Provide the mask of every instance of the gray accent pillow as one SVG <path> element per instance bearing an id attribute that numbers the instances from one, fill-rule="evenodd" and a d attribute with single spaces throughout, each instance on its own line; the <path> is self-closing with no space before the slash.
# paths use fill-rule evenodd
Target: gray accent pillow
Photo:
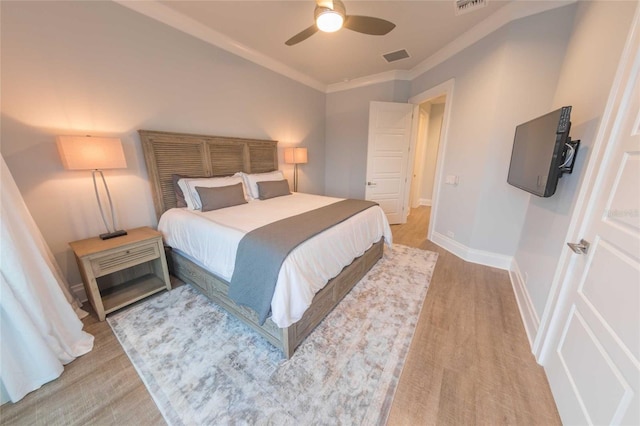
<path id="1" fill-rule="evenodd" d="M 244 194 L 242 182 L 238 184 L 218 187 L 195 187 L 196 190 L 200 198 L 203 212 L 220 209 L 223 208 L 247 203 Z"/>
<path id="2" fill-rule="evenodd" d="M 290 193 L 288 181 L 285 178 L 284 180 L 272 181 L 265 181 L 257 182 L 259 197 L 260 200 L 263 200 L 276 197 L 283 196 L 292 194 Z"/>

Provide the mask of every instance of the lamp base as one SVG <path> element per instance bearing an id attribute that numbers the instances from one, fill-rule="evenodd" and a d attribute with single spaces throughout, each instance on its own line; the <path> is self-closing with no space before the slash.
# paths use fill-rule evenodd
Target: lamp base
<path id="1" fill-rule="evenodd" d="M 100 234 L 99 237 L 103 240 L 104 240 L 121 236 L 127 235 L 127 232 L 123 230 L 116 230 L 116 231 L 108 233 Z"/>

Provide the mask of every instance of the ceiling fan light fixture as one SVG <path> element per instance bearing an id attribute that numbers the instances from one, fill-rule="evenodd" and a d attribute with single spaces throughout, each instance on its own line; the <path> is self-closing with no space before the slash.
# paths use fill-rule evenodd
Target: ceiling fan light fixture
<path id="1" fill-rule="evenodd" d="M 314 24 L 295 35 L 285 42 L 286 46 L 292 46 L 309 38 L 318 31 L 329 32 L 334 32 L 340 30 L 343 26 L 349 30 L 364 34 L 380 36 L 385 35 L 391 31 L 396 25 L 384 19 L 367 16 L 353 15 L 347 15 L 345 7 L 341 0 L 316 0 L 316 5 L 314 13 Z"/>
<path id="2" fill-rule="evenodd" d="M 338 12 L 334 10 L 329 9 L 325 9 L 317 14 L 316 19 L 316 24 L 319 30 L 326 32 L 333 32 L 337 31 L 342 27 L 344 20 L 343 15 Z"/>

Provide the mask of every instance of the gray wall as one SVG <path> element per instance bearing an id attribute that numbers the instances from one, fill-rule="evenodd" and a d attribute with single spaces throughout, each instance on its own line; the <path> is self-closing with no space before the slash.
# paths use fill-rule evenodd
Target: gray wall
<path id="1" fill-rule="evenodd" d="M 451 123 L 443 173 L 461 176 L 457 187 L 444 185 L 440 190 L 438 222 L 435 231 L 444 235 L 451 230 L 456 241 L 470 248 L 511 256 L 516 249 L 528 202 L 528 194 L 506 184 L 514 128 L 517 124 L 547 112 L 551 106 L 565 48 L 569 38 L 575 6 L 569 6 L 516 21 L 491 34 L 447 61 L 410 82 L 410 93 L 406 91 L 406 82 L 390 82 L 327 95 L 326 165 L 325 186 L 327 195 L 357 197 L 364 197 L 369 101 L 404 101 L 454 77 L 455 81 L 453 96 L 446 102 L 452 102 Z"/>
<path id="2" fill-rule="evenodd" d="M 455 79 L 453 95 L 447 102 L 451 102 L 451 119 L 444 166 L 444 175 L 459 175 L 458 186 L 443 185 L 440 192 L 438 222 L 435 226 L 435 232 L 445 235 L 452 231 L 457 242 L 473 249 L 510 256 L 515 252 L 529 196 L 506 183 L 515 125 L 549 111 L 576 6 L 569 6 L 518 20 L 509 24 L 413 81 L 411 94 L 415 95 L 451 78 Z"/>
<path id="3" fill-rule="evenodd" d="M 580 139 L 581 143 L 573 173 L 560 179 L 555 196 L 548 198 L 530 197 L 520 239 L 514 259 L 523 275 L 529 276 L 525 286 L 538 317 L 542 316 L 554 283 L 554 278 L 581 183 L 584 177 L 585 167 L 602 117 L 618 63 L 637 2 L 580 2 L 572 34 L 563 64 L 552 107 L 573 105 L 571 117 L 572 124 L 571 139 Z"/>
<path id="4" fill-rule="evenodd" d="M 114 199 L 120 226 L 126 228 L 156 224 L 148 181 L 137 130 L 146 129 L 279 140 L 281 146 L 299 145 L 308 147 L 309 163 L 300 168 L 300 186 L 305 192 L 324 193 L 325 94 L 321 93 L 111 2 L 1 2 L 1 90 L 2 94 L 1 151 L 35 220 L 71 284 L 81 281 L 67 242 L 104 232 L 94 196 L 90 172 L 64 171 L 56 150 L 55 135 L 86 134 L 117 136 L 123 140 L 128 169 L 105 172 Z M 292 167 L 283 163 L 281 150 L 281 169 L 291 178 Z"/>
<path id="5" fill-rule="evenodd" d="M 365 192 L 368 133 L 369 105 L 370 101 L 407 102 L 408 96 L 409 83 L 405 81 L 393 81 L 370 86 L 328 94 L 326 101 L 326 142 L 325 146 L 326 160 L 325 187 L 326 195 L 339 197 L 364 198 Z"/>

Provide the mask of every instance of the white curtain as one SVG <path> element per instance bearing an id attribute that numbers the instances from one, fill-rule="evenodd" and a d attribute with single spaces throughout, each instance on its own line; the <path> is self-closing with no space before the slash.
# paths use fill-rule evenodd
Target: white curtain
<path id="1" fill-rule="evenodd" d="M 15 402 L 44 384 L 60 376 L 63 370 L 63 365 L 90 351 L 93 346 L 93 336 L 81 330 L 83 325 L 79 318 L 82 313 L 77 300 L 73 298 L 54 258 L 25 204 L 12 176 L 3 159 L 0 155 L 1 160 L 0 273 L 0 383 L 3 396 Z"/>

